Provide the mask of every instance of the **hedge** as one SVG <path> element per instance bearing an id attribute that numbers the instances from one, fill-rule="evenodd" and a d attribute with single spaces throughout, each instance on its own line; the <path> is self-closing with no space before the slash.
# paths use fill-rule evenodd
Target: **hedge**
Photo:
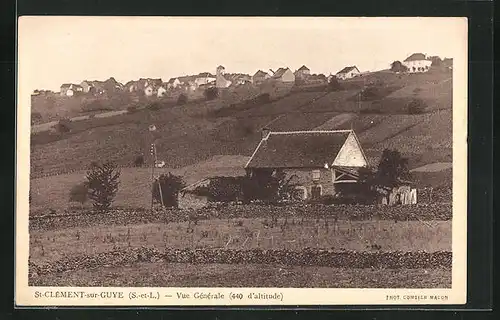
<path id="1" fill-rule="evenodd" d="M 448 251 L 428 252 L 421 251 L 409 252 L 395 251 L 391 252 L 347 251 L 339 251 L 311 248 L 306 248 L 300 251 L 282 249 L 274 250 L 255 249 L 249 250 L 219 249 L 177 249 L 167 248 L 162 252 L 155 248 L 139 247 L 141 248 L 119 249 L 94 255 L 66 257 L 54 262 L 38 264 L 29 261 L 29 272 L 30 278 L 49 273 L 57 273 L 81 269 L 88 269 L 101 267 L 122 266 L 140 262 L 192 263 L 197 264 L 243 264 L 241 263 L 296 265 L 301 266 L 320 266 L 338 268 L 376 268 L 399 269 L 451 268 L 452 264 L 452 253 Z"/>

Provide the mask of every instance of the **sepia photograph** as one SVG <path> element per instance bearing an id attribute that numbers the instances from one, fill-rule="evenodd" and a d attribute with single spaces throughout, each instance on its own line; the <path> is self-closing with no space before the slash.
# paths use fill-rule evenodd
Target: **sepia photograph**
<path id="1" fill-rule="evenodd" d="M 16 300 L 27 305 L 130 304 L 180 305 L 185 304 L 392 304 L 438 304 L 465 303 L 466 279 L 467 18 L 410 18 L 106 17 L 22 16 L 18 22 L 17 195 L 16 218 Z"/>

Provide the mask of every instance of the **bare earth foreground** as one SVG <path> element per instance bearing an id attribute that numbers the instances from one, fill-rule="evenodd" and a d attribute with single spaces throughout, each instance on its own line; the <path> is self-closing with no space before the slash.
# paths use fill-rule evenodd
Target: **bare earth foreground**
<path id="1" fill-rule="evenodd" d="M 241 264 L 237 265 L 217 264 L 193 264 L 156 262 L 158 263 L 137 263 L 130 266 L 116 267 L 103 267 L 98 269 L 73 271 L 50 274 L 39 279 L 31 285 L 40 286 L 90 286 L 133 287 L 289 287 L 354 288 L 451 288 L 451 270 L 445 269 L 384 269 L 380 270 L 372 269 L 346 269 L 323 267 L 311 267 L 255 264 Z"/>
<path id="2" fill-rule="evenodd" d="M 179 256 L 182 261 L 153 260 L 138 257 L 119 260 L 123 253 L 144 248 L 148 250 L 233 250 L 247 252 L 254 250 L 288 250 L 293 253 L 309 248 L 332 251 L 339 253 L 351 251 L 375 256 L 393 252 L 413 253 L 418 252 L 451 252 L 451 221 L 392 221 L 388 220 L 372 221 L 340 221 L 325 225 L 324 221 L 310 218 L 291 220 L 278 219 L 277 226 L 268 227 L 264 218 L 247 219 L 243 218 L 199 220 L 195 225 L 185 222 L 156 223 L 152 221 L 121 224 L 116 219 L 114 223 L 83 226 L 76 228 L 61 222 L 40 224 L 30 232 L 30 286 L 41 286 L 196 287 L 308 287 L 343 288 L 451 288 L 451 267 L 439 262 L 432 267 L 418 265 L 421 260 L 402 265 L 396 269 L 391 266 L 407 258 L 403 255 L 391 262 L 383 258 L 376 258 L 372 264 L 350 267 L 350 263 L 329 266 L 274 263 L 265 263 L 258 259 L 248 263 L 208 261 L 203 263 L 194 263 Z"/>

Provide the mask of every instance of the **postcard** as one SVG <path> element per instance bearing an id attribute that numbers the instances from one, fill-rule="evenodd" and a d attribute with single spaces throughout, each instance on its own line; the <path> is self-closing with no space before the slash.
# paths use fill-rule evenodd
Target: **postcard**
<path id="1" fill-rule="evenodd" d="M 164 17 L 23 16 L 18 19 L 15 293 L 16 306 L 230 306 L 453 305 L 466 303 L 467 178 L 467 18 L 459 17 Z"/>

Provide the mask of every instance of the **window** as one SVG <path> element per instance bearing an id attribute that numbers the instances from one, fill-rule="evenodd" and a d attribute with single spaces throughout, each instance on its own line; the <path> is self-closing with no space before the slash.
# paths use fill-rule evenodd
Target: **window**
<path id="1" fill-rule="evenodd" d="M 319 181 L 320 179 L 320 170 L 313 170 L 312 173 L 312 180 L 315 181 Z"/>

